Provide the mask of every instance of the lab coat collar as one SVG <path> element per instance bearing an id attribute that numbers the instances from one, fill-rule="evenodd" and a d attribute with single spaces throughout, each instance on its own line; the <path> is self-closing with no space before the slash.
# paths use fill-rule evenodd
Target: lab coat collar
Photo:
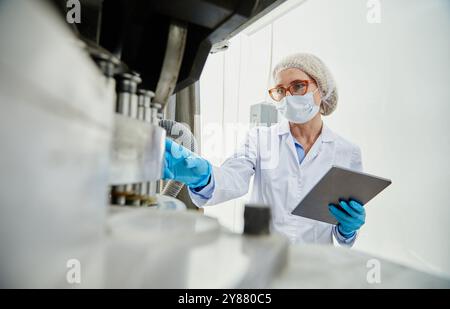
<path id="1" fill-rule="evenodd" d="M 321 137 L 322 142 L 332 142 L 335 140 L 335 136 L 334 132 L 330 129 L 323 123 L 322 131 L 321 134 L 320 139 Z M 289 121 L 285 119 L 283 119 L 278 125 L 278 135 L 282 135 L 285 134 L 290 133 Z"/>

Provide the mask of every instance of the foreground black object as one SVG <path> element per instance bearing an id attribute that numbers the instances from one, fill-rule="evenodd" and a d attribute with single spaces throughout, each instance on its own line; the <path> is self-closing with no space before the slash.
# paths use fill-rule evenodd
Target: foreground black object
<path id="1" fill-rule="evenodd" d="M 270 222 L 271 214 L 270 207 L 266 205 L 252 204 L 246 204 L 244 212 L 244 234 L 251 235 L 266 235 L 270 233 Z"/>

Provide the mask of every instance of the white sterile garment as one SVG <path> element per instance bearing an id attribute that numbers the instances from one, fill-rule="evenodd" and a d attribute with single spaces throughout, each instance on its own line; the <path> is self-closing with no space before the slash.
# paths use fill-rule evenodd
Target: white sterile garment
<path id="1" fill-rule="evenodd" d="M 193 201 L 199 208 L 220 203 L 243 196 L 248 192 L 250 180 L 254 175 L 253 188 L 250 203 L 266 204 L 271 207 L 272 219 L 272 228 L 288 237 L 292 243 L 310 243 L 333 244 L 333 235 L 338 244 L 351 246 L 355 240 L 356 236 L 346 239 L 338 232 L 336 226 L 326 223 L 293 215 L 292 211 L 304 197 L 328 170 L 333 165 L 349 168 L 358 171 L 362 171 L 362 164 L 360 148 L 334 133 L 324 124 L 320 135 L 300 164 L 294 142 L 294 138 L 290 132 L 288 120 L 284 120 L 270 127 L 255 127 L 248 132 L 245 142 L 238 150 L 219 167 L 213 166 L 211 181 L 207 186 L 198 192 L 188 190 Z"/>

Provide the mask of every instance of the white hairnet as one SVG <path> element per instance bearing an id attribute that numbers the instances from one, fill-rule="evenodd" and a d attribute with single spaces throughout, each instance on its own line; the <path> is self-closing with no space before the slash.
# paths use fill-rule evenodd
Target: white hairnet
<path id="1" fill-rule="evenodd" d="M 316 82 L 321 93 L 322 102 L 321 102 L 320 111 L 322 115 L 329 115 L 335 110 L 337 105 L 338 95 L 335 81 L 331 73 L 322 61 L 317 57 L 311 54 L 305 53 L 297 53 L 288 56 L 283 59 L 277 64 L 273 70 L 273 79 L 275 80 L 278 73 L 286 69 L 293 68 L 298 68 L 307 74 Z"/>

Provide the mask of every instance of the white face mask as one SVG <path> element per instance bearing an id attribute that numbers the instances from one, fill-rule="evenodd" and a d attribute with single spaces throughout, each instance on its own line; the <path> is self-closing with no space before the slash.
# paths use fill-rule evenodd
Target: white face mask
<path id="1" fill-rule="evenodd" d="M 303 96 L 301 95 L 285 96 L 282 100 L 276 107 L 279 112 L 288 120 L 294 123 L 298 123 L 302 124 L 309 121 L 319 112 L 320 108 L 319 106 L 315 104 L 313 95 L 318 89 L 313 92 L 307 93 Z"/>

